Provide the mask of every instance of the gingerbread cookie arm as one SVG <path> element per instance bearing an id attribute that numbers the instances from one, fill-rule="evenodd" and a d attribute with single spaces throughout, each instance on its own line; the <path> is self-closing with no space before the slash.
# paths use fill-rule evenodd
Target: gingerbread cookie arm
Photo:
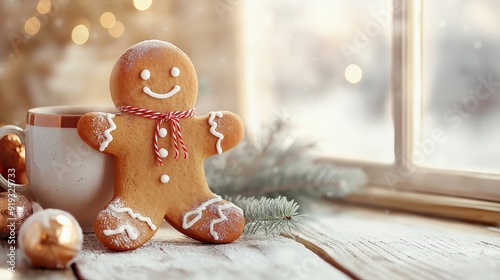
<path id="1" fill-rule="evenodd" d="M 87 113 L 81 117 L 77 125 L 77 130 L 80 137 L 84 142 L 94 149 L 107 154 L 113 154 L 115 143 L 113 136 L 113 132 L 117 129 L 116 119 L 120 117 L 110 113 L 100 113 L 95 112 L 91 113 Z"/>
<path id="2" fill-rule="evenodd" d="M 201 121 L 205 123 L 204 128 L 209 135 L 208 146 L 205 147 L 205 152 L 207 156 L 216 154 L 220 154 L 232 148 L 242 140 L 244 133 L 244 126 L 242 121 L 239 116 L 231 112 L 225 111 L 214 111 L 202 117 Z"/>

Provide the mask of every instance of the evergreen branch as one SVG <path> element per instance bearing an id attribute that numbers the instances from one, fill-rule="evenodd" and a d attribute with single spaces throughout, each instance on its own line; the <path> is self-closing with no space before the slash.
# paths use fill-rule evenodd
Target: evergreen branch
<path id="1" fill-rule="evenodd" d="M 226 197 L 227 200 L 232 202 L 243 210 L 245 221 L 245 232 L 248 234 L 254 234 L 261 232 L 266 235 L 278 235 L 284 232 L 291 236 L 292 236 L 291 232 L 293 229 L 300 230 L 298 225 L 302 223 L 305 216 L 298 213 L 299 205 L 293 200 L 289 201 L 284 197 L 280 197 L 272 199 L 263 197 L 259 199 L 252 197 L 247 197 L 237 196 L 236 198 Z"/>
<path id="2" fill-rule="evenodd" d="M 261 137 L 251 141 L 247 138 L 232 150 L 218 156 L 209 158 L 206 162 L 205 167 L 208 182 L 213 191 L 222 195 L 234 196 L 239 195 L 261 197 L 265 196 L 272 197 L 285 196 L 301 202 L 305 199 L 324 196 L 333 197 L 342 197 L 362 187 L 366 182 L 365 174 L 359 169 L 339 168 L 329 162 L 319 162 L 311 153 L 315 146 L 312 141 L 293 136 L 289 123 L 283 118 L 278 117 L 268 128 L 263 130 Z"/>
<path id="3" fill-rule="evenodd" d="M 236 194 L 259 197 L 264 196 L 271 196 L 275 197 L 286 193 L 287 197 L 297 198 L 303 195 L 311 197 L 320 197 L 324 195 L 331 197 L 341 197 L 354 191 L 365 183 L 365 177 L 362 171 L 358 169 L 349 169 L 337 168 L 333 165 L 328 163 L 313 163 L 303 166 L 303 161 L 286 165 L 276 169 L 263 171 L 250 178 L 245 184 L 245 189 L 236 193 L 234 189 L 227 188 L 228 194 Z M 269 180 L 270 176 L 274 179 Z"/>
<path id="4" fill-rule="evenodd" d="M 365 174 L 359 169 L 339 168 L 332 164 L 324 161 L 320 162 L 311 153 L 315 145 L 311 140 L 307 140 L 293 136 L 288 122 L 283 118 L 277 117 L 264 131 L 257 140 L 246 138 L 235 148 L 221 155 L 207 159 L 205 166 L 206 175 L 209 185 L 214 192 L 227 197 L 243 210 L 245 218 L 245 233 L 254 234 L 258 232 L 275 235 L 284 232 L 291 236 L 291 230 L 298 229 L 305 216 L 298 214 L 299 206 L 296 200 L 305 205 L 314 198 L 325 196 L 332 197 L 342 197 L 362 187 L 366 182 Z M 292 200 L 288 202 L 287 197 Z"/>

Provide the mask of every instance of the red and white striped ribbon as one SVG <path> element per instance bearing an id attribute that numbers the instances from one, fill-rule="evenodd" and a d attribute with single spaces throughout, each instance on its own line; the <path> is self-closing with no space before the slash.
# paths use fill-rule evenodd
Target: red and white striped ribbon
<path id="1" fill-rule="evenodd" d="M 181 129 L 179 120 L 183 118 L 192 117 L 195 113 L 195 108 L 185 111 L 176 111 L 163 113 L 161 112 L 145 109 L 139 108 L 132 106 L 121 106 L 117 109 L 123 113 L 130 113 L 142 117 L 158 120 L 154 136 L 154 143 L 153 141 L 154 150 L 157 160 L 162 167 L 163 163 L 159 152 L 158 141 L 159 132 L 162 124 L 165 121 L 171 121 L 172 127 L 172 133 L 173 141 L 175 149 L 175 154 L 174 159 L 177 159 L 179 155 L 179 142 L 184 153 L 184 159 L 188 158 L 188 152 L 186 147 L 182 138 Z"/>

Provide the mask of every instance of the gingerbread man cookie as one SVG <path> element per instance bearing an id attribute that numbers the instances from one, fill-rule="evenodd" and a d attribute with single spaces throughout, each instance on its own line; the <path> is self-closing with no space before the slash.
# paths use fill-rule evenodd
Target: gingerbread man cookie
<path id="1" fill-rule="evenodd" d="M 206 157 L 224 152 L 232 148 L 242 139 L 244 130 L 241 119 L 233 113 L 224 111 L 211 113 L 204 116 L 196 116 L 194 107 L 197 96 L 197 77 L 194 67 L 186 54 L 172 44 L 155 39 L 138 43 L 125 51 L 118 60 L 112 71 L 110 85 L 112 100 L 121 114 L 99 113 L 87 113 L 78 122 L 78 132 L 83 141 L 93 148 L 114 157 L 115 171 L 114 196 L 110 203 L 97 216 L 94 222 L 94 229 L 98 240 L 110 249 L 119 251 L 135 249 L 149 240 L 156 233 L 163 218 L 179 231 L 192 238 L 206 243 L 230 243 L 241 235 L 244 225 L 242 210 L 210 191 L 204 172 L 203 162 Z"/>

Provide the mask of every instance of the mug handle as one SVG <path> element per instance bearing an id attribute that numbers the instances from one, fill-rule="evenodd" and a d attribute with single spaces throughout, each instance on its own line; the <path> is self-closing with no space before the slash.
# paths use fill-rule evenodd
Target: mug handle
<path id="1" fill-rule="evenodd" d="M 0 186 L 7 191 L 10 189 L 14 188 L 16 192 L 20 193 L 27 197 L 30 200 L 35 201 L 33 194 L 29 187 L 29 184 L 17 184 L 11 181 L 7 180 L 4 176 L 0 174 Z M 13 134 L 17 135 L 20 139 L 21 143 L 25 144 L 25 132 L 22 128 L 12 125 L 8 125 L 0 127 L 0 139 L 9 134 Z"/>

